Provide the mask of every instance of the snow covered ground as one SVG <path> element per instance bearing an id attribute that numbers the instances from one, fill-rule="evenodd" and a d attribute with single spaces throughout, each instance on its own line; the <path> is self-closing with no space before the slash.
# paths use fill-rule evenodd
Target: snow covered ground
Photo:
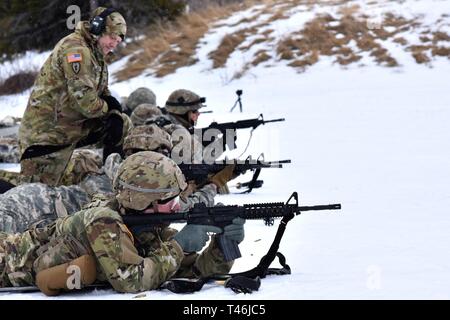
<path id="1" fill-rule="evenodd" d="M 231 291 L 215 284 L 206 285 L 203 290 L 195 294 L 176 295 L 166 291 L 151 291 L 139 296 L 148 299 L 438 299 L 450 299 L 450 259 L 447 255 L 450 242 L 450 188 L 449 143 L 450 93 L 447 82 L 450 66 L 448 58 L 434 58 L 432 67 L 415 63 L 410 54 L 400 50 L 395 52 L 401 65 L 395 68 L 386 68 L 375 65 L 368 57 L 364 57 L 364 68 L 353 66 L 345 69 L 322 57 L 317 64 L 300 73 L 280 62 L 268 69 L 263 63 L 240 79 L 229 82 L 229 67 L 242 63 L 242 56 L 235 54 L 227 63 L 227 69 L 210 70 L 211 62 L 205 58 L 213 42 L 218 40 L 217 30 L 212 29 L 204 38 L 198 50 L 200 62 L 161 79 L 143 76 L 124 82 L 112 84 L 111 88 L 119 96 L 127 95 L 139 86 L 147 86 L 157 94 L 159 104 L 163 105 L 170 92 L 179 88 L 191 89 L 207 97 L 207 104 L 215 113 L 202 115 L 199 126 L 205 126 L 211 121 L 234 121 L 258 116 L 262 112 L 266 119 L 285 117 L 286 121 L 256 128 L 247 152 L 242 156 L 264 153 L 266 160 L 293 159 L 282 169 L 268 169 L 260 173 L 265 185 L 248 195 L 235 194 L 219 197 L 218 201 L 228 204 L 285 201 L 293 191 L 298 191 L 303 205 L 342 203 L 342 211 L 305 213 L 290 222 L 280 248 L 292 270 L 292 276 L 270 276 L 263 280 L 260 290 L 251 295 L 236 295 Z M 252 268 L 267 250 L 276 232 L 276 227 L 266 227 L 260 220 L 246 223 L 246 238 L 240 247 L 243 257 L 236 261 L 232 271 L 236 272 Z M 386 6 L 430 16 L 450 12 L 450 1 L 412 0 L 400 3 L 381 1 Z M 56 299 L 130 299 L 136 294 L 117 294 L 110 290 L 97 290 L 89 293 L 63 295 Z M 0 115 L 21 115 L 27 99 L 22 96 L 0 97 L 2 108 Z M 236 98 L 234 91 L 243 89 L 244 113 L 228 112 Z M 1 294 L 0 299 L 45 299 L 41 293 L 26 294 Z M 240 156 L 246 147 L 249 131 L 238 135 L 238 149 L 228 156 Z M 242 16 L 233 18 L 235 23 Z"/>

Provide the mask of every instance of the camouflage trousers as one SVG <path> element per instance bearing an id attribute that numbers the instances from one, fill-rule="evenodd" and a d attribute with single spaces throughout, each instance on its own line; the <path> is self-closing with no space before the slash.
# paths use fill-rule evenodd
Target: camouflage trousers
<path id="1" fill-rule="evenodd" d="M 59 185 L 73 152 L 76 146 L 72 145 L 61 150 L 42 156 L 21 160 L 21 169 L 22 181 L 30 183 L 35 182 L 40 182 L 51 186 L 55 186 Z"/>
<path id="2" fill-rule="evenodd" d="M 22 234 L 9 234 L 0 232 L 0 287 L 29 286 L 35 284 L 35 276 L 38 272 L 73 260 L 83 255 L 88 253 L 88 249 L 71 234 L 59 234 L 55 232 L 55 223 L 47 224 L 47 221 L 41 221 Z M 43 223 L 44 227 L 39 226 Z"/>

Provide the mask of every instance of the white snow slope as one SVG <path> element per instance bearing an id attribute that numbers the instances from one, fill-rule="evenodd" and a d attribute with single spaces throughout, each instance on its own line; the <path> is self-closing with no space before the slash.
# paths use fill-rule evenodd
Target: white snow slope
<path id="1" fill-rule="evenodd" d="M 345 69 L 322 57 L 317 64 L 300 74 L 280 61 L 268 68 L 262 63 L 240 79 L 229 82 L 231 72 L 246 59 L 239 53 L 233 54 L 226 67 L 212 70 L 207 55 L 225 33 L 243 26 L 238 26 L 212 28 L 202 41 L 197 54 L 201 62 L 160 79 L 144 76 L 111 85 L 113 91 L 120 96 L 127 95 L 139 86 L 147 86 L 156 92 L 159 104 L 163 105 L 170 92 L 179 88 L 188 88 L 207 97 L 207 104 L 215 113 L 202 115 L 199 126 L 206 126 L 211 120 L 230 121 L 254 117 L 262 113 L 268 119 L 284 117 L 286 122 L 257 127 L 245 156 L 264 153 L 266 160 L 293 159 L 284 169 L 267 169 L 261 173 L 265 185 L 248 195 L 233 194 L 219 197 L 219 201 L 228 204 L 285 201 L 293 191 L 298 191 L 303 205 L 342 203 L 342 211 L 308 212 L 296 217 L 288 226 L 280 248 L 292 270 L 292 275 L 263 278 L 260 290 L 251 295 L 238 295 L 216 284 L 210 284 L 196 294 L 176 295 L 168 291 L 151 291 L 140 297 L 149 299 L 450 299 L 450 259 L 447 255 L 450 242 L 450 187 L 449 145 L 450 93 L 447 82 L 450 66 L 448 58 L 435 58 L 430 66 L 416 64 L 410 53 L 393 50 L 401 66 L 393 68 L 378 67 L 366 56 L 363 67 L 351 66 Z M 253 267 L 269 247 L 277 227 L 266 227 L 261 220 L 246 223 L 246 238 L 240 247 L 243 257 L 236 261 L 233 273 Z M 380 1 L 379 10 L 400 13 L 410 16 L 420 15 L 431 23 L 443 13 L 450 13 L 450 1 Z M 279 37 L 309 20 L 314 14 L 300 5 L 292 14 L 292 18 L 273 23 Z M 118 294 L 110 290 L 97 290 L 89 293 L 62 295 L 56 299 L 131 299 L 136 294 Z M 0 98 L 3 115 L 21 115 L 26 105 L 26 95 Z M 243 89 L 244 113 L 228 112 L 234 102 L 236 89 Z M 0 299 L 45 299 L 41 293 L 26 294 L 1 294 Z M 239 150 L 228 154 L 230 158 L 242 154 L 250 132 L 242 131 L 238 137 Z M 250 14 L 259 7 L 238 14 L 223 22 L 233 23 Z M 336 7 L 323 5 L 312 8 L 318 12 L 336 12 Z M 363 6 L 363 1 L 353 1 Z M 238 181 L 248 180 L 248 175 Z"/>

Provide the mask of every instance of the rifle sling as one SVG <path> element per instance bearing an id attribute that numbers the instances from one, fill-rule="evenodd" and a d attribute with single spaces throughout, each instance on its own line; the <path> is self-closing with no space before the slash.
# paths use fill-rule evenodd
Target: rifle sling
<path id="1" fill-rule="evenodd" d="M 67 144 L 63 145 L 33 145 L 27 148 L 23 153 L 20 159 L 20 161 L 27 159 L 44 156 L 49 154 L 54 153 L 70 146 L 70 144 Z"/>
<path id="2" fill-rule="evenodd" d="M 288 222 L 293 218 L 293 214 L 292 216 L 285 216 L 280 223 L 275 238 L 266 255 L 262 258 L 257 266 L 247 271 L 233 274 L 223 274 L 202 278 L 195 280 L 173 279 L 167 281 L 162 284 L 159 289 L 167 289 L 175 293 L 192 293 L 201 290 L 204 284 L 212 280 L 225 280 L 225 286 L 237 293 L 250 293 L 259 289 L 260 283 L 260 279 L 266 277 L 266 275 L 282 275 L 291 274 L 291 269 L 286 263 L 286 259 L 282 253 L 278 252 L 279 246 Z M 281 268 L 268 268 L 275 258 L 278 257 Z"/>

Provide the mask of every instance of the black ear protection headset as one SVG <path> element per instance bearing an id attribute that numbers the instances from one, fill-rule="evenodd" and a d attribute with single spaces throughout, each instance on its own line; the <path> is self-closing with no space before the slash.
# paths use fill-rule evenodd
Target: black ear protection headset
<path id="1" fill-rule="evenodd" d="M 91 20 L 90 27 L 90 33 L 91 33 L 97 36 L 101 35 L 104 30 L 105 30 L 106 24 L 106 18 L 111 14 L 117 10 L 110 8 L 108 8 L 105 10 L 100 14 L 96 16 Z"/>

